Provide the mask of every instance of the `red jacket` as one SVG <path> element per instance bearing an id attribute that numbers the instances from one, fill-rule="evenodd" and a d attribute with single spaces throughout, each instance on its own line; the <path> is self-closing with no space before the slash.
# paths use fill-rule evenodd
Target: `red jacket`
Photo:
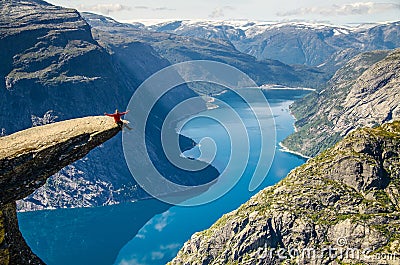
<path id="1" fill-rule="evenodd" d="M 111 114 L 105 113 L 106 116 L 113 117 L 115 122 L 118 123 L 118 122 L 122 122 L 121 119 L 122 116 L 128 113 L 128 111 L 124 112 L 118 112 Z"/>

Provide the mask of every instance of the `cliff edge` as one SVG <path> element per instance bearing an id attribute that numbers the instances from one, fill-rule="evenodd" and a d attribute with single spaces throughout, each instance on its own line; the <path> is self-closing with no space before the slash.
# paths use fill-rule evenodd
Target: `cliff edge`
<path id="1" fill-rule="evenodd" d="M 17 222 L 15 201 L 25 197 L 43 185 L 49 177 L 71 163 L 85 156 L 91 150 L 116 135 L 121 129 L 108 117 L 95 116 L 69 120 L 32 128 L 25 130 L 0 138 L 0 264 L 44 264 L 28 247 L 19 230 Z"/>

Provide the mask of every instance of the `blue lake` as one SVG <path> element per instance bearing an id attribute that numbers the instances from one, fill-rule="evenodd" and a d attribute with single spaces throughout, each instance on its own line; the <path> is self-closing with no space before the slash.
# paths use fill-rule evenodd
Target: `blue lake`
<path id="1" fill-rule="evenodd" d="M 294 168 L 304 163 L 304 159 L 294 155 L 280 151 L 278 143 L 293 132 L 293 118 L 290 114 L 288 107 L 295 99 L 304 95 L 309 92 L 298 90 L 269 90 L 264 92 L 269 101 L 270 106 L 275 119 L 276 131 L 276 151 L 269 173 L 258 189 L 250 192 L 248 188 L 251 175 L 257 162 L 251 154 L 247 168 L 237 184 L 223 196 L 216 200 L 206 204 L 192 207 L 172 206 L 154 199 L 103 207 L 30 212 L 18 214 L 20 228 L 26 240 L 36 254 L 48 264 L 116 264 L 122 265 L 129 264 L 165 264 L 173 258 L 177 252 L 193 233 L 206 229 L 225 213 L 234 210 L 263 188 L 274 184 L 283 178 Z M 230 146 L 225 130 L 214 121 L 204 118 L 199 118 L 188 122 L 182 129 L 182 134 L 190 137 L 197 142 L 204 137 L 211 137 L 218 145 L 218 152 L 212 165 L 221 170 L 226 164 Z M 252 130 L 252 119 L 247 119 L 248 107 L 228 92 L 218 97 L 229 103 L 241 116 L 248 130 L 251 145 L 253 139 L 259 139 L 257 130 Z M 224 116 L 225 108 L 218 108 L 207 112 L 217 112 Z M 196 157 L 198 150 L 194 149 L 184 154 Z"/>

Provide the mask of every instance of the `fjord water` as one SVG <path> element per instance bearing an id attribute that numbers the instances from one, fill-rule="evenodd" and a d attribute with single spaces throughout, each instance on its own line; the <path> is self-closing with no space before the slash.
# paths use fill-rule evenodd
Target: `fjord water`
<path id="1" fill-rule="evenodd" d="M 18 214 L 20 228 L 26 240 L 35 253 L 48 264 L 164 264 L 172 259 L 183 244 L 193 233 L 206 229 L 225 213 L 232 211 L 248 200 L 253 195 L 261 189 L 274 184 L 287 175 L 291 169 L 303 164 L 305 160 L 297 156 L 280 151 L 278 143 L 293 131 L 293 120 L 288 108 L 293 100 L 304 95 L 309 92 L 301 90 L 265 90 L 264 93 L 268 99 L 275 119 L 277 137 L 276 142 L 276 153 L 270 171 L 260 187 L 251 193 L 248 189 L 250 179 L 259 158 L 253 155 L 258 152 L 251 152 L 246 170 L 234 188 L 217 200 L 200 206 L 189 207 L 171 206 L 154 199 L 103 207 L 75 209 L 63 209 L 22 213 Z M 203 137 L 212 137 L 218 147 L 218 152 L 213 165 L 221 171 L 226 165 L 230 150 L 230 146 L 227 133 L 222 126 L 212 120 L 204 118 L 198 118 L 186 123 L 181 132 L 198 142 Z M 254 120 L 249 116 L 245 114 L 249 112 L 248 106 L 229 92 L 219 96 L 219 99 L 226 101 L 240 114 L 248 130 L 250 142 L 258 140 L 259 131 L 254 130 Z M 185 154 L 189 156 L 197 157 L 199 151 L 195 148 Z M 224 114 L 224 107 L 208 111 L 218 111 L 220 115 Z"/>

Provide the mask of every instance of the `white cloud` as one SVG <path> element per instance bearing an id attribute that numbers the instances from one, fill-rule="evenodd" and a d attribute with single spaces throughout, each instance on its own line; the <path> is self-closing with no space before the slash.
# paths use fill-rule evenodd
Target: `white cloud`
<path id="1" fill-rule="evenodd" d="M 136 6 L 133 8 L 138 9 L 150 9 L 150 7 L 146 6 Z"/>
<path id="2" fill-rule="evenodd" d="M 209 16 L 209 18 L 219 18 L 224 17 L 224 13 L 222 9 L 221 8 L 217 8 L 213 10 Z"/>
<path id="3" fill-rule="evenodd" d="M 308 7 L 300 8 L 285 12 L 278 12 L 277 15 L 280 16 L 286 16 L 307 15 L 312 14 L 317 15 L 330 16 L 343 15 L 341 16 L 352 15 L 361 15 L 379 13 L 385 12 L 391 10 L 400 10 L 400 4 L 392 3 L 385 3 L 363 2 L 355 2 L 357 3 L 352 3 L 340 5 L 335 4 L 330 6 Z"/>
<path id="4" fill-rule="evenodd" d="M 155 251 L 151 252 L 151 260 L 159 260 L 163 258 L 164 258 L 164 253 L 160 251 Z"/>
<path id="5" fill-rule="evenodd" d="M 173 215 L 171 212 L 167 211 L 163 213 L 162 214 L 157 220 L 155 225 L 154 226 L 155 229 L 160 232 L 166 227 L 169 222 L 169 217 Z"/>
<path id="6" fill-rule="evenodd" d="M 172 244 L 165 245 L 161 245 L 160 248 L 162 250 L 175 250 L 180 248 L 181 246 L 181 244 L 177 243 L 170 243 Z"/>
<path id="7" fill-rule="evenodd" d="M 222 6 L 224 7 L 219 7 L 214 9 L 208 17 L 211 18 L 221 18 L 225 16 L 225 11 L 230 10 L 235 10 L 235 7 L 231 6 Z"/>
<path id="8" fill-rule="evenodd" d="M 145 263 L 142 263 L 140 262 L 135 258 L 128 260 L 124 259 L 120 261 L 122 262 L 119 263 L 119 265 L 145 265 Z"/>
<path id="9" fill-rule="evenodd" d="M 176 9 L 165 7 L 166 6 L 158 7 L 142 6 L 136 6 L 133 8 L 138 9 L 146 10 L 157 11 L 173 11 Z"/>
<path id="10" fill-rule="evenodd" d="M 146 11 L 144 10 L 153 11 L 171 11 L 176 10 L 166 7 L 160 7 L 140 6 L 136 6 L 132 7 L 116 3 L 114 4 L 107 4 L 85 5 L 80 5 L 76 8 L 81 11 L 88 11 L 97 12 L 105 15 L 109 15 L 113 13 L 124 11 L 131 11 L 132 9 L 141 10 Z"/>
<path id="11" fill-rule="evenodd" d="M 153 11 L 173 11 L 176 9 L 165 7 L 155 7 L 157 8 L 152 8 Z"/>
<path id="12" fill-rule="evenodd" d="M 81 5 L 77 8 L 80 10 L 85 11 L 91 11 L 98 12 L 103 14 L 108 15 L 111 13 L 131 10 L 131 7 L 125 5 L 119 4 L 115 3 L 117 4 L 106 4 L 86 5 Z"/>
<path id="13" fill-rule="evenodd" d="M 141 239 L 145 239 L 147 237 L 143 234 L 138 234 L 134 237 Z"/>

